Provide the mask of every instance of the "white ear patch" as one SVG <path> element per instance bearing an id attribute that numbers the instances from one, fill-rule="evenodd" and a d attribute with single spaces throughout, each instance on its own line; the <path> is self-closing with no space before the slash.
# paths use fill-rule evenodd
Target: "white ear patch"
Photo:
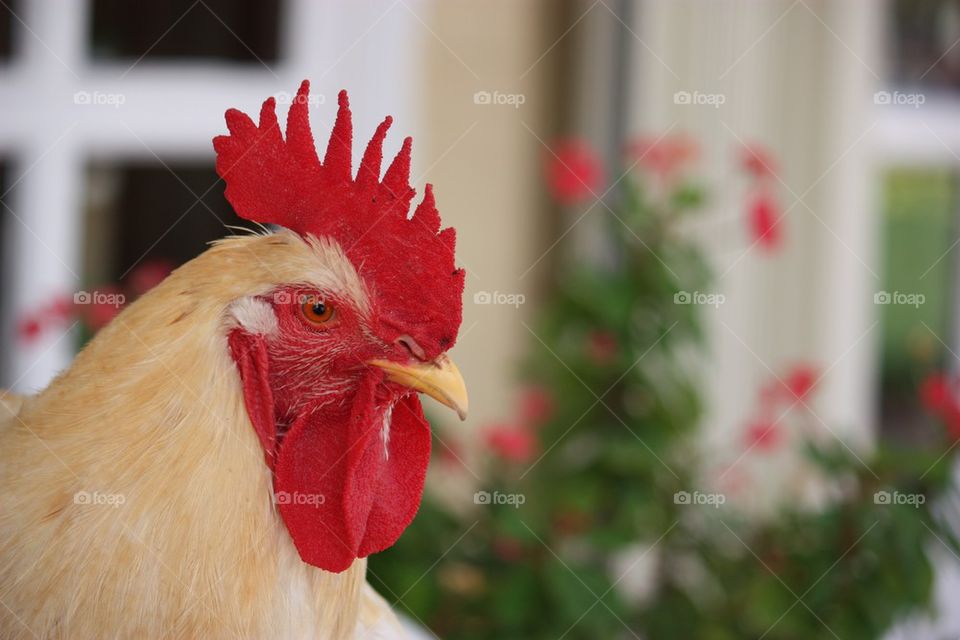
<path id="1" fill-rule="evenodd" d="M 264 335 L 273 335 L 277 333 L 278 329 L 277 319 L 273 310 L 269 303 L 261 299 L 253 297 L 244 297 L 232 303 L 229 308 L 229 314 L 238 325 L 250 333 Z"/>

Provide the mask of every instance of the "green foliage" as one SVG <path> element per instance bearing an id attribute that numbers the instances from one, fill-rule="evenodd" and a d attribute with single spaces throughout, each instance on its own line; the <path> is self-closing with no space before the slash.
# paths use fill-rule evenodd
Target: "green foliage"
<path id="1" fill-rule="evenodd" d="M 694 184 L 680 184 L 659 203 L 627 180 L 618 216 L 631 230 L 612 218 L 609 236 L 616 266 L 604 268 L 577 263 L 559 269 L 551 295 L 533 329 L 539 339 L 523 369 L 524 377 L 549 390 L 554 404 L 550 418 L 537 429 L 545 454 L 536 464 L 491 460 L 483 490 L 525 496 L 523 505 L 486 504 L 456 516 L 428 493 L 417 519 L 393 548 L 370 559 L 370 581 L 396 606 L 449 640 L 510 639 L 684 638 L 708 640 L 842 638 L 850 640 L 879 638 L 898 617 L 929 603 L 933 572 L 924 550 L 939 540 L 958 549 L 957 541 L 931 514 L 931 503 L 949 481 L 950 457 L 932 451 L 877 450 L 863 461 L 838 444 L 809 446 L 811 465 L 843 491 L 818 510 L 785 504 L 779 516 L 755 522 L 723 510 L 678 505 L 674 494 L 694 486 L 701 463 L 693 447 L 702 404 L 689 368 L 690 352 L 700 343 L 699 305 L 674 303 L 677 291 L 705 291 L 710 273 L 697 247 L 676 230 L 676 222 L 700 206 L 704 195 Z M 654 542 L 647 598 L 629 598 L 620 587 L 615 558 L 638 541 Z M 877 491 L 926 497 L 920 505 L 878 503 Z"/>

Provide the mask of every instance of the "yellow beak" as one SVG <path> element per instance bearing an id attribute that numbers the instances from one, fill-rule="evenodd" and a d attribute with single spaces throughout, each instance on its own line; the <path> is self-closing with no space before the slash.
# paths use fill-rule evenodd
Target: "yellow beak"
<path id="1" fill-rule="evenodd" d="M 468 408 L 468 398 L 465 383 L 456 365 L 444 354 L 432 362 L 404 364 L 386 360 L 374 360 L 367 363 L 385 370 L 388 380 L 425 394 L 456 411 L 461 420 L 465 420 Z"/>

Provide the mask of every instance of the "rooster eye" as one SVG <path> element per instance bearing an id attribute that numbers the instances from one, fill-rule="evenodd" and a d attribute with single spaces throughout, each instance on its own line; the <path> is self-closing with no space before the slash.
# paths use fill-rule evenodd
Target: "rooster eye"
<path id="1" fill-rule="evenodd" d="M 314 326 L 323 326 L 329 324 L 333 318 L 335 313 L 335 308 L 331 305 L 314 299 L 310 299 L 303 302 L 301 306 L 301 314 L 308 323 Z"/>

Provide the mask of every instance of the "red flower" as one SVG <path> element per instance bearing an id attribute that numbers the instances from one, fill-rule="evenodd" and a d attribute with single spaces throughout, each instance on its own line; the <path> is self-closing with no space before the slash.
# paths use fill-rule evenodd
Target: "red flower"
<path id="1" fill-rule="evenodd" d="M 753 198 L 748 207 L 748 222 L 751 233 L 755 242 L 765 249 L 773 249 L 780 245 L 781 239 L 779 224 L 779 213 L 778 208 L 770 195 L 765 192 L 761 192 Z"/>
<path id="2" fill-rule="evenodd" d="M 777 173 L 777 165 L 769 151 L 757 145 L 745 145 L 743 151 L 742 167 L 755 178 L 759 179 L 770 177 L 775 177 Z"/>
<path id="3" fill-rule="evenodd" d="M 531 431 L 521 426 L 504 424 L 494 426 L 485 430 L 484 437 L 486 444 L 495 454 L 508 461 L 521 463 L 530 461 L 539 451 L 539 442 Z"/>
<path id="4" fill-rule="evenodd" d="M 955 391 L 955 382 L 944 374 L 939 372 L 930 375 L 921 383 L 919 394 L 921 403 L 928 411 L 943 421 L 945 429 L 950 436 L 954 439 L 960 440 L 960 402 Z"/>
<path id="5" fill-rule="evenodd" d="M 74 302 L 71 298 L 64 296 L 59 296 L 54 298 L 46 308 L 46 312 L 52 317 L 60 321 L 67 321 L 71 319 L 75 312 Z"/>
<path id="6" fill-rule="evenodd" d="M 32 342 L 39 338 L 44 328 L 36 315 L 31 315 L 21 319 L 18 324 L 17 331 L 18 335 L 23 342 Z"/>
<path id="7" fill-rule="evenodd" d="M 451 440 L 446 440 L 437 448 L 439 460 L 444 464 L 450 467 L 464 467 L 464 462 L 463 458 L 464 456 L 463 448 L 458 442 Z"/>
<path id="8" fill-rule="evenodd" d="M 123 308 L 125 297 L 118 287 L 108 286 L 88 294 L 88 301 L 80 307 L 80 311 L 89 328 L 95 332 L 107 325 Z"/>
<path id="9" fill-rule="evenodd" d="M 780 445 L 783 439 L 783 432 L 774 423 L 766 420 L 761 420 L 748 425 L 745 435 L 745 445 L 749 448 L 756 448 L 762 451 L 769 451 Z"/>
<path id="10" fill-rule="evenodd" d="M 599 365 L 605 365 L 610 363 L 616 356 L 619 345 L 617 339 L 611 332 L 604 330 L 593 330 L 588 337 L 587 350 L 587 355 L 594 364 Z"/>
<path id="11" fill-rule="evenodd" d="M 944 421 L 946 430 L 949 436 L 956 440 L 960 440 L 960 407 L 955 402 L 945 409 L 941 415 Z"/>
<path id="12" fill-rule="evenodd" d="M 803 402 L 814 388 L 818 380 L 818 371 L 812 367 L 805 365 L 796 365 L 788 374 L 783 382 L 785 386 L 790 398 Z"/>
<path id="13" fill-rule="evenodd" d="M 130 275 L 129 282 L 129 287 L 132 293 L 138 296 L 145 293 L 164 280 L 174 268 L 169 262 L 162 260 L 151 260 L 142 263 L 136 267 Z"/>
<path id="14" fill-rule="evenodd" d="M 600 187 L 602 179 L 602 164 L 594 150 L 583 140 L 570 139 L 560 142 L 552 153 L 548 155 L 546 165 L 546 179 L 551 195 L 562 204 L 576 204 L 596 195 L 596 190 Z"/>
<path id="15" fill-rule="evenodd" d="M 697 158 L 699 154 L 699 147 L 695 141 L 685 135 L 675 135 L 657 138 L 641 137 L 630 142 L 627 146 L 627 157 L 641 166 L 655 174 L 661 179 L 667 179 L 671 177 Z"/>
<path id="16" fill-rule="evenodd" d="M 956 402 L 947 377 L 941 373 L 935 373 L 928 376 L 922 383 L 920 387 L 920 400 L 925 409 L 933 413 L 942 413 L 948 410 Z"/>
<path id="17" fill-rule="evenodd" d="M 538 426 L 550 419 L 554 411 L 554 398 L 548 389 L 542 386 L 530 386 L 523 390 L 520 397 L 520 412 L 522 423 L 534 426 Z"/>
<path id="18" fill-rule="evenodd" d="M 498 558 L 507 562 L 516 562 L 524 558 L 525 554 L 525 550 L 523 544 L 518 540 L 514 538 L 506 536 L 497 536 L 493 542 L 493 549 Z"/>
<path id="19" fill-rule="evenodd" d="M 569 536 L 576 535 L 590 528 L 590 518 L 588 514 L 576 509 L 564 509 L 556 514 L 553 518 L 553 528 L 561 535 Z"/>

